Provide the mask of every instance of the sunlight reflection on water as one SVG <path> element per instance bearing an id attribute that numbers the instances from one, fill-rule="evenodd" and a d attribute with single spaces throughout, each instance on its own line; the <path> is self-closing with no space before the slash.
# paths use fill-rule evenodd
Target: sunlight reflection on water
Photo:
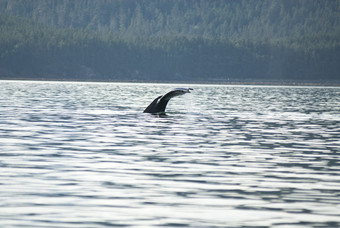
<path id="1" fill-rule="evenodd" d="M 61 227 L 121 225 L 138 227 L 163 226 L 221 227 L 262 226 L 321 226 L 336 227 L 340 225 L 340 165 L 339 161 L 340 131 L 340 89 L 327 87 L 281 87 L 190 85 L 194 89 L 193 93 L 172 99 L 168 106 L 166 119 L 143 113 L 144 108 L 156 97 L 173 88 L 182 86 L 167 84 L 37 82 L 1 81 L 0 104 L 0 226 L 57 226 Z"/>

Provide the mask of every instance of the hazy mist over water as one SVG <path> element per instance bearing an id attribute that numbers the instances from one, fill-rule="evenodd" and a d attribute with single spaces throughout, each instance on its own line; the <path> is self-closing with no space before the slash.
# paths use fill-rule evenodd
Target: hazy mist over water
<path id="1" fill-rule="evenodd" d="M 0 227 L 84 227 L 122 226 L 141 227 L 164 226 L 190 227 L 284 227 L 291 226 L 340 227 L 340 87 L 322 87 L 231 86 L 155 84 L 0 81 Z M 193 88 L 193 93 L 174 98 L 168 103 L 167 116 L 163 118 L 141 112 L 152 100 L 174 88 L 186 86 Z"/>

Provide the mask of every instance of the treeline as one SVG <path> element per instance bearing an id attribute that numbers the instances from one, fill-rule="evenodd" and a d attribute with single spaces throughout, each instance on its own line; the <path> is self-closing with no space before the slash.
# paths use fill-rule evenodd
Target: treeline
<path id="1" fill-rule="evenodd" d="M 332 7 L 339 6 L 339 1 L 291 1 L 287 0 L 279 1 L 182 1 L 178 0 L 168 1 L 164 0 L 146 1 L 140 0 L 90 1 L 14 0 L 8 1 L 0 0 L 0 74 L 0 78 L 29 78 L 52 79 L 90 80 L 187 81 L 214 81 L 225 82 L 229 80 L 311 80 L 316 81 L 327 80 L 331 81 L 339 80 L 340 60 L 339 18 Z M 290 30 L 287 26 L 301 16 L 303 11 L 311 21 L 303 20 L 304 24 L 293 23 Z M 259 25 L 254 24 L 256 20 Z"/>
<path id="2" fill-rule="evenodd" d="M 231 40 L 249 39 L 254 40 L 275 39 L 285 37 L 295 37 L 309 35 L 326 34 L 330 33 L 339 34 L 340 30 L 339 12 L 340 8 L 340 0 L 263 0 L 259 1 L 249 0 L 141 0 L 78 0 L 74 1 L 66 0 L 0 0 L 0 13 L 22 17 L 29 18 L 36 22 L 61 28 L 78 28 L 87 29 L 103 33 L 108 33 L 122 37 L 141 36 L 178 36 L 212 38 L 227 38 Z"/>

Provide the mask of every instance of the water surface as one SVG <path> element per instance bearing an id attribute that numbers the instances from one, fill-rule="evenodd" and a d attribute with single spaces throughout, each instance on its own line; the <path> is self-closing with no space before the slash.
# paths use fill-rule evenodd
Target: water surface
<path id="1" fill-rule="evenodd" d="M 180 227 L 336 227 L 340 226 L 340 104 L 340 89 L 327 87 L 289 87 L 186 85 L 194 88 L 193 93 L 171 99 L 165 118 L 143 113 L 144 108 L 156 97 L 182 85 L 102 83 L 39 82 L 0 81 L 0 227 L 93 227 L 116 226 L 139 227 L 175 226 Z"/>

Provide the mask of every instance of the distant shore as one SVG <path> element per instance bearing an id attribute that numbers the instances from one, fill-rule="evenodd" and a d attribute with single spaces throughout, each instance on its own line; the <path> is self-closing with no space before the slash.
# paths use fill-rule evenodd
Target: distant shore
<path id="1" fill-rule="evenodd" d="M 246 80 L 212 80 L 208 81 L 204 80 L 191 81 L 181 80 L 82 80 L 61 78 L 55 79 L 51 78 L 45 79 L 47 78 L 26 78 L 0 77 L 0 81 L 54 81 L 59 82 L 57 81 L 64 82 L 91 82 L 114 83 L 148 83 L 171 84 L 208 84 L 215 85 L 213 84 L 220 85 L 252 85 L 257 86 L 255 85 L 264 86 L 319 86 L 336 87 L 340 87 L 340 81 L 323 81 L 293 80 Z"/>

